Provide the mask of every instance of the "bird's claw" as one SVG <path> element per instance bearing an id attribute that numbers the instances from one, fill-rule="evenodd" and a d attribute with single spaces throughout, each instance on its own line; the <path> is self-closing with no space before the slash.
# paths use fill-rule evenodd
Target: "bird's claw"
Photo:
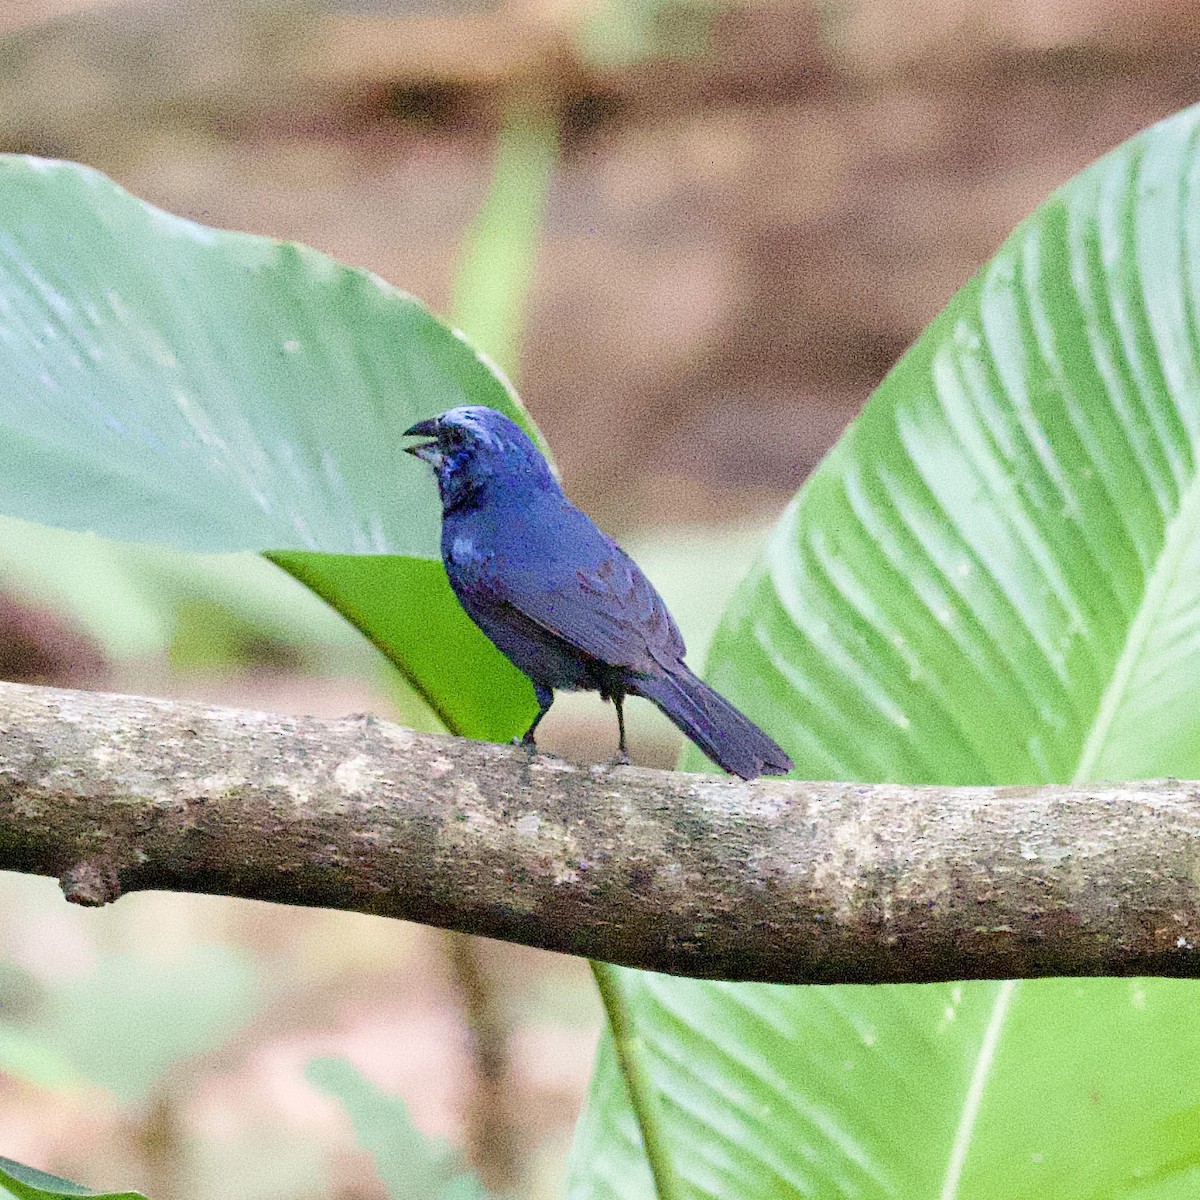
<path id="1" fill-rule="evenodd" d="M 630 766 L 630 759 L 627 751 L 621 750 L 614 755 L 610 761 L 610 766 Z"/>

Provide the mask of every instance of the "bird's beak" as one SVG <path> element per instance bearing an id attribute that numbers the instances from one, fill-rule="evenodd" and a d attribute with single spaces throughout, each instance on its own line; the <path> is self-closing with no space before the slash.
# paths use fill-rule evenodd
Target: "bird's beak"
<path id="1" fill-rule="evenodd" d="M 437 440 L 439 430 L 437 418 L 433 418 L 414 424 L 404 431 L 404 436 L 413 436 L 429 438 L 433 440 L 406 447 L 404 451 L 426 462 L 435 468 L 440 464 L 442 457 Z"/>

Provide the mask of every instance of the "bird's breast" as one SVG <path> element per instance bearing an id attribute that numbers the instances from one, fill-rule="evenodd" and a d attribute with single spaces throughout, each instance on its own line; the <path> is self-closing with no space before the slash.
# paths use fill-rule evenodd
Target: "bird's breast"
<path id="1" fill-rule="evenodd" d="M 482 585 L 494 568 L 495 558 L 494 550 L 486 541 L 468 531 L 449 531 L 443 542 L 442 553 L 447 572 L 457 592 Z"/>

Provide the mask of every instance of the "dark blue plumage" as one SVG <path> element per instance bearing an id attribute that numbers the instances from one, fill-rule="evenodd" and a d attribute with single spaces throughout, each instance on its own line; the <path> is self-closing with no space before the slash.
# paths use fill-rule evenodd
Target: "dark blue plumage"
<path id="1" fill-rule="evenodd" d="M 412 426 L 405 434 L 429 439 L 407 450 L 434 467 L 443 506 L 442 553 L 451 586 L 468 614 L 490 639 L 533 683 L 540 711 L 522 740 L 533 745 L 536 727 L 553 702 L 554 689 L 596 690 L 617 706 L 620 761 L 627 761 L 622 703 L 627 694 L 649 699 L 719 766 L 745 779 L 788 772 L 793 764 L 781 748 L 684 665 L 685 644 L 664 603 L 634 562 L 580 510 L 568 501 L 535 444 L 512 420 L 493 409 L 468 405 Z"/>

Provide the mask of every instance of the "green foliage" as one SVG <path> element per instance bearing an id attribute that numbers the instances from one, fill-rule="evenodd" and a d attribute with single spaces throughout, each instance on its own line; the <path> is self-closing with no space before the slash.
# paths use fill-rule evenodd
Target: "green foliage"
<path id="1" fill-rule="evenodd" d="M 45 1006 L 46 997 L 44 988 L 30 973 L 10 962 L 0 961 L 0 1075 L 50 1088 L 70 1087 L 80 1082 L 80 1075 L 57 1047 L 50 1045 L 29 1026 Z"/>
<path id="2" fill-rule="evenodd" d="M 462 260 L 455 278 L 452 321 L 512 378 L 516 378 L 523 332 L 525 305 L 557 150 L 557 128 L 553 117 L 540 109 L 533 97 L 516 96 L 508 106 L 498 143 L 488 194 L 463 243 Z"/>
<path id="3" fill-rule="evenodd" d="M 64 1088 L 78 1085 L 82 1079 L 73 1064 L 47 1039 L 37 1033 L 7 1022 L 0 1022 L 0 1075 L 22 1080 L 49 1088 Z"/>
<path id="4" fill-rule="evenodd" d="M 204 1055 L 254 1019 L 273 990 L 269 980 L 256 976 L 253 957 L 237 947 L 165 939 L 158 949 L 144 945 L 149 928 L 170 926 L 169 908 L 186 907 L 188 900 L 157 895 L 157 922 L 145 916 L 134 926 L 141 935 L 130 953 L 118 948 L 141 908 L 145 914 L 149 897 L 130 900 L 129 906 L 88 914 L 87 925 L 97 940 L 89 968 L 69 970 L 42 983 L 20 968 L 7 964 L 0 968 L 0 1074 L 49 1088 L 75 1089 L 90 1084 L 104 1088 L 126 1108 L 135 1108 L 153 1098 L 165 1077 L 185 1058 Z M 30 929 L 52 928 L 46 917 L 62 908 L 61 896 L 47 879 L 7 874 L 3 879 L 5 908 L 17 911 Z"/>
<path id="5" fill-rule="evenodd" d="M 214 555 L 187 554 L 163 545 L 124 543 L 0 516 L 0 581 L 24 600 L 55 612 L 94 641 L 109 661 L 117 665 L 165 659 L 182 671 L 259 663 L 322 675 L 379 679 L 386 687 L 401 720 L 412 727 L 430 730 L 442 728 L 435 714 L 387 660 L 346 619 L 307 587 L 254 553 Z"/>
<path id="6" fill-rule="evenodd" d="M 340 1101 L 353 1124 L 358 1145 L 373 1156 L 378 1174 L 393 1200 L 486 1200 L 487 1193 L 478 1178 L 466 1168 L 459 1150 L 443 1140 L 425 1136 L 413 1124 L 402 1099 L 379 1092 L 347 1059 L 318 1057 L 309 1063 L 305 1073 L 309 1081 Z"/>
<path id="7" fill-rule="evenodd" d="M 711 650 L 708 678 L 783 741 L 803 777 L 927 783 L 1019 783 L 1200 774 L 1200 709 L 1191 701 L 1200 672 L 1200 228 L 1200 110 L 1192 109 L 1142 133 L 1066 185 L 1021 226 L 905 356 L 780 521 L 761 559 L 731 604 Z M 660 1092 L 659 1119 L 686 1197 L 1043 1197 L 1192 1197 L 1200 1181 L 1197 985 L 1161 980 L 1052 981 L 909 987 L 778 988 L 700 983 L 620 972 L 645 1069 Z M 633 1197 L 651 1194 L 636 1123 L 606 1042 L 573 1154 L 571 1197 Z M 687 768 L 706 765 L 689 749 Z"/>
<path id="8" fill-rule="evenodd" d="M 207 555 L 185 554 L 164 546 L 115 542 L 97 537 L 0 516 L 0 575 L 5 585 L 34 603 L 68 615 L 73 624 L 92 637 L 110 660 L 118 662 L 169 654 L 180 663 L 203 665 L 237 660 L 240 638 L 270 639 L 286 646 L 312 670 L 371 673 L 378 659 L 353 628 L 307 589 L 255 554 Z M 206 621 L 210 647 L 202 648 L 192 619 L 198 606 L 220 621 Z"/>
<path id="9" fill-rule="evenodd" d="M 128 1192 L 116 1193 L 96 1193 L 79 1185 L 0 1156 L 0 1197 L 11 1197 L 15 1200 L 43 1200 L 54 1197 L 91 1197 L 95 1200 L 144 1200 L 139 1193 Z"/>
<path id="10" fill-rule="evenodd" d="M 578 32 L 578 47 L 583 58 L 602 70 L 625 68 L 647 60 L 697 58 L 708 50 L 711 26 L 727 5 L 725 0 L 604 0 L 591 14 Z"/>
<path id="11" fill-rule="evenodd" d="M 28 520 L 127 540 L 165 542 L 193 552 L 264 551 L 314 585 L 320 594 L 372 636 L 401 670 L 453 728 L 478 736 L 505 737 L 520 730 L 534 709 L 529 685 L 478 632 L 461 620 L 447 584 L 437 582 L 437 509 L 428 472 L 402 454 L 402 430 L 413 421 L 459 403 L 486 403 L 528 421 L 509 388 L 469 346 L 412 299 L 368 272 L 349 269 L 305 247 L 197 226 L 139 202 L 97 173 L 73 164 L 0 156 L 0 198 L 6 218 L 0 241 L 0 342 L 8 386 L 0 397 L 0 512 Z M 466 650 L 457 667 L 439 654 L 442 676 L 429 681 L 417 650 L 428 645 L 427 621 L 455 628 Z M 343 596 L 344 556 L 369 555 L 352 573 Z"/>
<path id="12" fill-rule="evenodd" d="M 222 945 L 198 946 L 189 955 L 174 961 L 157 961 L 130 954 L 102 955 L 92 972 L 62 984 L 54 991 L 45 1020 L 38 1025 L 43 1042 L 61 1053 L 82 1076 L 106 1088 L 124 1103 L 146 1100 L 164 1072 L 183 1058 L 215 1048 L 252 1019 L 259 1006 L 259 984 L 246 957 Z"/>
<path id="13" fill-rule="evenodd" d="M 704 983 L 622 971 L 643 1059 L 659 1092 L 658 1114 L 684 1197 L 801 1195 L 814 1198 L 915 1196 L 1092 1198 L 1129 1195 L 1133 1179 L 1156 1177 L 1164 1197 L 1194 1196 L 1200 1162 L 1194 1136 L 1177 1136 L 1195 1122 L 1200 1026 L 1190 1018 L 1197 990 L 1192 982 L 1107 980 L 799 989 L 779 986 Z M 651 1197 L 649 1174 L 611 1041 L 605 1040 L 578 1132 L 568 1196 Z"/>

